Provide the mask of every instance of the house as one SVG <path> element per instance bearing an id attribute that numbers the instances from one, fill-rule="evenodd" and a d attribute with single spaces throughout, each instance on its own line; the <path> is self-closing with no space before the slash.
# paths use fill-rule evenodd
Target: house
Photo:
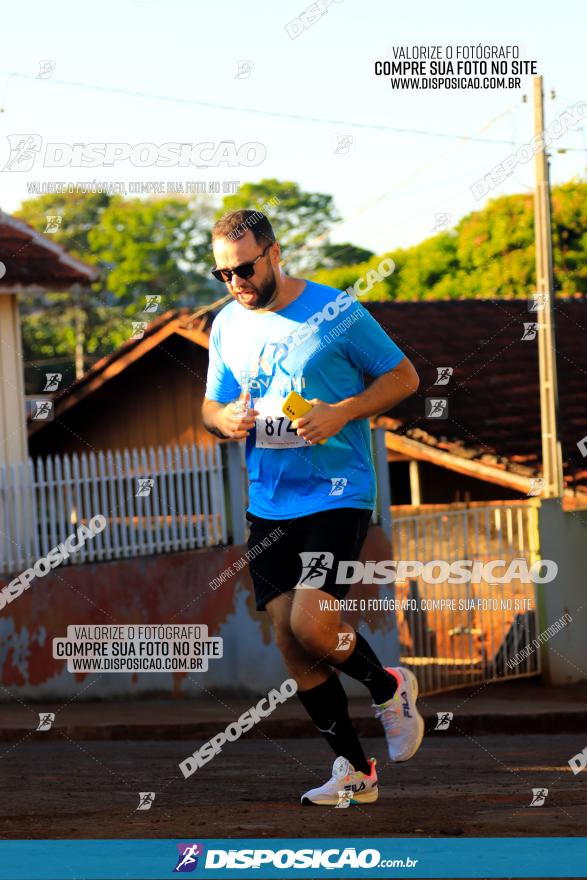
<path id="1" fill-rule="evenodd" d="M 0 464 L 16 465 L 26 459 L 27 448 L 22 348 L 18 296 L 41 291 L 60 291 L 70 289 L 77 285 L 87 285 L 98 279 L 98 270 L 72 257 L 63 248 L 22 221 L 0 211 L 0 423 Z"/>
<path id="2" fill-rule="evenodd" d="M 524 325 L 536 320 L 521 300 L 463 300 L 426 302 L 366 303 L 368 309 L 413 361 L 421 379 L 419 392 L 373 423 L 385 427 L 394 506 L 519 499 L 537 490 L 541 453 L 539 381 L 536 339 L 524 338 Z M 29 421 L 29 448 L 33 457 L 65 452 L 159 445 L 214 442 L 201 423 L 200 407 L 204 392 L 209 332 L 213 318 L 227 297 L 190 315 L 184 311 L 168 312 L 149 324 L 141 340 L 132 340 L 101 361 L 55 398 L 55 421 Z M 556 305 L 561 434 L 567 504 L 583 505 L 587 500 L 587 463 L 576 444 L 587 435 L 587 357 L 582 328 L 587 325 L 587 303 L 583 300 L 559 300 Z M 428 400 L 447 400 L 447 410 L 442 417 L 430 416 Z"/>
<path id="3" fill-rule="evenodd" d="M 417 394 L 402 403 L 389 417 L 374 421 L 388 427 L 387 444 L 390 455 L 394 504 L 517 498 L 540 488 L 529 481 L 539 477 L 541 468 L 541 430 L 537 336 L 525 328 L 538 320 L 525 301 L 501 299 L 387 303 L 367 303 L 369 310 L 413 361 L 422 381 Z M 587 302 L 583 299 L 562 299 L 555 301 L 555 313 L 559 400 L 559 425 L 567 505 L 587 506 L 587 461 L 578 444 L 587 434 L 587 353 L 584 336 L 587 319 Z M 427 400 L 446 399 L 447 411 L 441 419 L 427 416 Z M 438 384 L 439 374 L 447 384 Z"/>
<path id="4" fill-rule="evenodd" d="M 211 304 L 192 314 L 186 309 L 167 312 L 149 323 L 141 338 L 130 339 L 113 353 L 99 360 L 81 377 L 53 398 L 53 418 L 49 420 L 29 420 L 29 450 L 33 458 L 62 453 L 100 451 L 139 447 L 212 443 L 214 438 L 203 428 L 200 411 L 204 392 L 207 363 L 208 334 L 217 306 Z"/>

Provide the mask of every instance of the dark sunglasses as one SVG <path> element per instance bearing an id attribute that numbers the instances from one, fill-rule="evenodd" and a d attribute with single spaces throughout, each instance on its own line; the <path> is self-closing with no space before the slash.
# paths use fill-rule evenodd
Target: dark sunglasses
<path id="1" fill-rule="evenodd" d="M 231 282 L 234 275 L 242 279 L 249 279 L 254 275 L 256 263 L 264 256 L 267 250 L 271 247 L 274 242 L 270 242 L 261 253 L 252 261 L 244 263 L 232 269 L 221 269 L 215 268 L 210 271 L 215 279 L 220 282 Z"/>

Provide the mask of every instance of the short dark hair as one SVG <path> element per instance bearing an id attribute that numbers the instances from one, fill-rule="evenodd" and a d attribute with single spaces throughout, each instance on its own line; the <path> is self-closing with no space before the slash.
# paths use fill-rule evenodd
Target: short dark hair
<path id="1" fill-rule="evenodd" d="M 242 238 L 248 229 L 252 231 L 257 243 L 266 242 L 275 242 L 276 238 L 271 224 L 266 216 L 259 211 L 244 209 L 229 212 L 223 215 L 214 225 L 212 231 L 212 241 L 219 238 L 225 238 L 233 241 Z"/>

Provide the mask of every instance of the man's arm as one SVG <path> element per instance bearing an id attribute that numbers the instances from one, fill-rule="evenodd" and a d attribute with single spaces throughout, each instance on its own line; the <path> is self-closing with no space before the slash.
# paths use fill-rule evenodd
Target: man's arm
<path id="1" fill-rule="evenodd" d="M 224 404 L 205 397 L 201 410 L 204 427 L 211 433 L 223 439 L 241 440 L 247 437 L 248 433 L 255 425 L 255 418 L 258 414 L 255 410 L 249 409 L 242 413 L 238 410 L 235 402 Z"/>
<path id="2" fill-rule="evenodd" d="M 375 379 L 371 385 L 363 392 L 333 405 L 338 410 L 344 412 L 347 421 L 370 417 L 385 412 L 394 407 L 403 400 L 415 393 L 419 385 L 419 377 L 409 358 L 405 358 L 393 369 Z"/>
<path id="3" fill-rule="evenodd" d="M 415 392 L 419 385 L 419 377 L 411 362 L 405 357 L 396 367 L 378 377 L 365 391 L 334 404 L 327 404 L 316 399 L 309 401 L 314 407 L 310 414 L 294 421 L 292 425 L 300 436 L 312 443 L 316 443 L 338 433 L 349 421 L 371 417 L 392 408 Z"/>

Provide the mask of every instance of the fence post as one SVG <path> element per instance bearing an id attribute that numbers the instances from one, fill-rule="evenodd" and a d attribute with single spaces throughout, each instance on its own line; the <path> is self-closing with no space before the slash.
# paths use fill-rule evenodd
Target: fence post
<path id="1" fill-rule="evenodd" d="M 240 443 L 232 441 L 223 444 L 227 457 L 227 469 L 230 507 L 230 518 L 233 545 L 245 544 L 245 506 L 246 508 L 242 465 L 241 458 Z"/>
<path id="2" fill-rule="evenodd" d="M 387 537 L 391 540 L 391 495 L 389 475 L 389 470 L 385 440 L 386 429 L 382 428 L 373 428 L 373 437 L 374 463 L 376 477 L 378 506 L 379 512 L 380 524 Z"/>

